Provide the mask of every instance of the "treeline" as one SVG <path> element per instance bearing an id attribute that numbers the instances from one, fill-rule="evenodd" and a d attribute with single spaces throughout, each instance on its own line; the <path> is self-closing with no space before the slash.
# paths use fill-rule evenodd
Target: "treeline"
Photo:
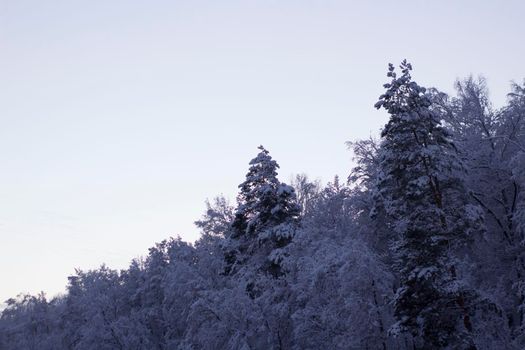
<path id="1" fill-rule="evenodd" d="M 8 301 L 0 319 L 0 349 L 456 349 L 525 349 L 525 85 L 513 84 L 505 107 L 497 109 L 491 105 L 484 80 L 469 78 L 456 83 L 457 96 L 449 96 L 434 89 L 425 89 L 411 79 L 411 65 L 403 60 L 398 73 L 391 64 L 387 73 L 389 80 L 375 107 L 387 111 L 389 118 L 378 140 L 372 138 L 348 143 L 355 156 L 355 168 L 349 170 L 348 182 L 336 178 L 325 186 L 300 174 L 289 186 L 277 179 L 278 165 L 262 146 L 250 165 L 234 206 L 221 196 L 208 203 L 204 215 L 196 223 L 203 235 L 193 245 L 177 239 L 166 240 L 149 249 L 147 257 L 133 261 L 127 270 L 116 271 L 104 266 L 92 271 L 78 271 L 68 279 L 67 294 L 47 300 L 45 295 L 22 295 Z"/>

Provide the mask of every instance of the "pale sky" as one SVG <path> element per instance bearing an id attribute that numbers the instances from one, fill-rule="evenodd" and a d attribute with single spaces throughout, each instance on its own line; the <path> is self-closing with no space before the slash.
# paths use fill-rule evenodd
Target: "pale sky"
<path id="1" fill-rule="evenodd" d="M 146 254 L 148 247 L 165 238 L 178 235 L 191 242 L 199 236 L 193 222 L 204 212 L 204 199 L 223 193 L 233 199 L 259 144 L 263 144 L 281 166 L 280 179 L 287 182 L 292 174 L 304 172 L 327 183 L 336 173 L 345 179 L 351 167 L 351 155 L 344 142 L 376 134 L 388 117 L 372 108 L 382 90 L 388 62 L 398 63 L 405 57 L 414 64 L 413 78 L 421 84 L 450 92 L 457 77 L 482 74 L 486 77 L 496 106 L 503 105 L 511 80 L 524 80 L 525 1 L 282 1 L 140 1 L 86 0 L 82 1 L 0 0 L 0 302 L 21 292 L 61 293 L 75 268 L 91 269 L 104 262 L 116 269 L 126 268 L 132 258 Z"/>

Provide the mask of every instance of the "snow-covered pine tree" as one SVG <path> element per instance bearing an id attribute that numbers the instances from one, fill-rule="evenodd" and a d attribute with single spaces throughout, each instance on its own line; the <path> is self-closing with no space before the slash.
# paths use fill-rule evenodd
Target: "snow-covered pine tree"
<path id="1" fill-rule="evenodd" d="M 449 132 L 441 125 L 439 117 L 433 110 L 425 89 L 411 79 L 411 65 L 405 59 L 401 64 L 402 75 L 398 78 L 391 63 L 387 75 L 392 81 L 384 85 L 386 91 L 375 105 L 377 109 L 384 108 L 391 116 L 381 133 L 382 139 L 379 152 L 380 164 L 377 195 L 390 218 L 390 222 L 399 238 L 394 246 L 396 265 L 400 278 L 400 284 L 394 302 L 396 316 L 398 321 L 391 331 L 396 332 L 408 331 L 416 338 L 416 345 L 424 349 L 433 349 L 445 347 L 455 349 L 475 349 L 470 334 L 472 327 L 468 302 L 469 296 L 456 274 L 454 261 L 449 252 L 466 242 L 470 232 L 479 229 L 479 208 L 467 204 L 466 193 L 463 182 L 464 173 L 454 145 L 450 140 Z"/>
<path id="2" fill-rule="evenodd" d="M 238 204 L 234 214 L 234 218 L 226 245 L 227 274 L 234 272 L 249 259 L 258 268 L 276 277 L 283 273 L 282 262 L 284 255 L 284 247 L 290 243 L 299 220 L 300 210 L 293 187 L 280 182 L 277 178 L 277 170 L 279 166 L 276 161 L 272 159 L 268 152 L 263 146 L 259 146 L 260 153 L 250 161 L 250 167 L 244 182 L 239 185 L 240 191 L 237 198 Z"/>

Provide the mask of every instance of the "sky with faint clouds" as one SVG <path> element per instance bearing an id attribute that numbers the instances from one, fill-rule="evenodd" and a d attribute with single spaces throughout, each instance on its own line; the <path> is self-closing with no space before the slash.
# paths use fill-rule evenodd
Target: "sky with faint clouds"
<path id="1" fill-rule="evenodd" d="M 287 182 L 293 174 L 304 172 L 327 183 L 336 173 L 345 179 L 351 167 L 351 155 L 344 142 L 377 134 L 388 116 L 372 108 L 382 90 L 388 62 L 398 63 L 405 57 L 413 63 L 415 81 L 452 93 L 455 79 L 480 74 L 486 76 L 495 106 L 502 106 L 512 80 L 521 82 L 525 76 L 523 43 L 525 2 L 521 1 L 194 1 L 125 0 L 57 1 L 0 0 L 0 275 L 0 301 L 22 292 L 46 291 L 50 296 L 62 291 L 75 268 L 92 269 L 104 262 L 114 268 L 125 268 L 133 258 L 147 253 L 147 248 L 166 237 L 179 235 L 190 242 L 199 236 L 193 223 L 204 211 L 204 200 L 221 193 L 233 199 L 259 144 L 263 144 L 281 166 L 280 179 Z"/>

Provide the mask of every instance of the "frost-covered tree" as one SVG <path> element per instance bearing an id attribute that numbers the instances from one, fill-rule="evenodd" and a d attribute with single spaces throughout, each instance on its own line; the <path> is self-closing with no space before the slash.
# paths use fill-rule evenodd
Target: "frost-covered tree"
<path id="1" fill-rule="evenodd" d="M 226 257 L 228 264 L 228 272 L 234 272 L 248 260 L 260 269 L 271 274 L 276 277 L 283 273 L 281 264 L 285 254 L 284 247 L 290 243 L 299 219 L 300 207 L 296 201 L 296 196 L 293 187 L 280 182 L 277 177 L 278 163 L 272 159 L 267 150 L 260 146 L 258 155 L 250 161 L 250 167 L 244 182 L 239 185 L 240 191 L 237 198 L 238 203 L 226 246 Z"/>
<path id="2" fill-rule="evenodd" d="M 320 348 L 341 349 L 402 349 L 402 344 L 388 335 L 387 331 L 392 323 L 393 317 L 389 303 L 392 293 L 393 276 L 382 262 L 380 258 L 363 240 L 353 216 L 351 192 L 348 187 L 340 183 L 337 177 L 332 182 L 327 184 L 317 196 L 310 215 L 304 216 L 302 227 L 298 231 L 290 248 L 290 278 L 294 281 L 290 285 L 294 295 L 290 299 L 294 324 L 294 349 L 316 349 Z"/>
<path id="3" fill-rule="evenodd" d="M 471 266 L 477 266 L 472 271 L 472 283 L 489 303 L 477 308 L 486 315 L 491 310 L 492 315 L 501 319 L 502 326 L 494 327 L 487 323 L 487 331 L 481 332 L 495 337 L 491 329 L 509 330 L 518 338 L 523 332 L 523 304 L 524 296 L 519 287 L 525 273 L 525 265 L 523 259 L 522 233 L 519 227 L 523 220 L 520 216 L 520 204 L 523 200 L 524 187 L 518 175 L 524 168 L 521 157 L 525 143 L 525 90 L 518 84 L 512 84 L 512 91 L 509 95 L 507 105 L 499 109 L 493 108 L 488 97 L 489 93 L 484 79 L 474 79 L 470 77 L 456 83 L 457 96 L 450 97 L 442 93 L 434 93 L 433 99 L 446 124 L 453 130 L 455 141 L 461 151 L 461 156 L 468 169 L 467 181 L 472 199 L 484 210 L 486 233 L 474 241 L 473 252 L 470 262 Z M 525 338 L 516 346 L 523 347 Z"/>
<path id="4" fill-rule="evenodd" d="M 233 222 L 234 216 L 234 209 L 230 204 L 227 198 L 221 195 L 214 198 L 212 202 L 206 199 L 206 210 L 200 220 L 195 221 L 195 225 L 202 230 L 203 235 L 209 235 L 224 236 Z"/>
<path id="5" fill-rule="evenodd" d="M 320 191 L 312 205 L 313 210 L 307 215 L 303 219 L 305 223 L 311 226 L 322 226 L 327 231 L 336 236 L 350 234 L 350 229 L 353 220 L 351 208 L 350 188 L 339 181 L 339 177 L 335 175 L 334 180 L 330 182 Z"/>
<path id="6" fill-rule="evenodd" d="M 60 318 L 60 312 L 62 308 L 61 300 L 57 298 L 48 302 L 43 292 L 35 296 L 29 295 L 20 295 L 15 298 L 10 298 L 6 303 L 6 307 L 2 312 L 0 319 L 0 349 L 21 349 L 36 350 L 40 349 L 45 350 L 59 349 L 62 345 Z"/>
<path id="7" fill-rule="evenodd" d="M 410 73 L 412 66 L 404 60 L 400 66 L 402 74 L 398 77 L 390 63 L 387 76 L 393 80 L 383 86 L 387 89 L 374 107 L 386 109 L 391 117 L 381 133 L 382 139 L 379 152 L 380 160 L 380 169 L 378 185 L 378 196 L 391 220 L 391 227 L 400 236 L 395 245 L 396 263 L 400 278 L 400 284 L 395 297 L 395 313 L 398 321 L 392 331 L 410 331 L 424 349 L 444 347 L 461 348 L 470 348 L 474 346 L 470 334 L 473 330 L 470 318 L 469 296 L 458 278 L 454 258 L 449 253 L 464 244 L 478 228 L 479 212 L 477 208 L 468 204 L 463 180 L 464 170 L 448 131 L 441 124 L 438 116 L 433 110 L 425 89 L 412 80 Z"/>
<path id="8" fill-rule="evenodd" d="M 392 260 L 392 255 L 389 249 L 390 245 L 397 237 L 388 227 L 386 222 L 385 211 L 381 204 L 374 197 L 374 191 L 377 185 L 379 169 L 379 141 L 371 137 L 370 138 L 353 142 L 347 142 L 347 146 L 350 148 L 354 155 L 353 159 L 356 165 L 352 169 L 347 181 L 350 187 L 351 205 L 351 210 L 354 220 L 358 222 L 357 229 L 361 233 L 362 239 L 366 240 L 376 253 L 383 257 L 384 263 L 391 268 Z"/>
<path id="9" fill-rule="evenodd" d="M 117 324 L 122 308 L 126 306 L 121 294 L 119 273 L 103 265 L 98 270 L 83 271 L 77 270 L 75 275 L 69 277 L 68 293 L 65 299 L 66 307 L 61 320 L 64 325 L 64 335 L 65 348 L 84 349 L 96 348 L 103 349 L 124 349 L 124 340 L 117 330 Z"/>
<path id="10" fill-rule="evenodd" d="M 286 349 L 291 347 L 292 331 L 289 303 L 289 282 L 286 278 L 286 260 L 290 258 L 287 249 L 299 225 L 300 207 L 297 203 L 295 192 L 292 187 L 280 182 L 277 177 L 278 164 L 274 161 L 266 150 L 261 146 L 259 154 L 252 160 L 245 180 L 240 186 L 233 221 L 222 244 L 225 257 L 225 284 L 220 288 L 203 293 L 202 297 L 194 304 L 190 318 L 195 320 L 190 324 L 206 324 L 208 329 L 213 328 L 212 339 L 208 338 L 202 327 L 190 327 L 189 332 L 203 338 L 193 345 L 201 347 L 206 338 L 215 347 L 231 349 L 248 348 Z"/>
<path id="11" fill-rule="evenodd" d="M 304 216 L 309 214 L 313 211 L 313 206 L 318 196 L 321 189 L 321 184 L 319 180 L 310 180 L 306 174 L 298 174 L 292 178 L 291 185 L 295 190 L 297 199 L 297 203 L 301 206 L 301 215 Z"/>

